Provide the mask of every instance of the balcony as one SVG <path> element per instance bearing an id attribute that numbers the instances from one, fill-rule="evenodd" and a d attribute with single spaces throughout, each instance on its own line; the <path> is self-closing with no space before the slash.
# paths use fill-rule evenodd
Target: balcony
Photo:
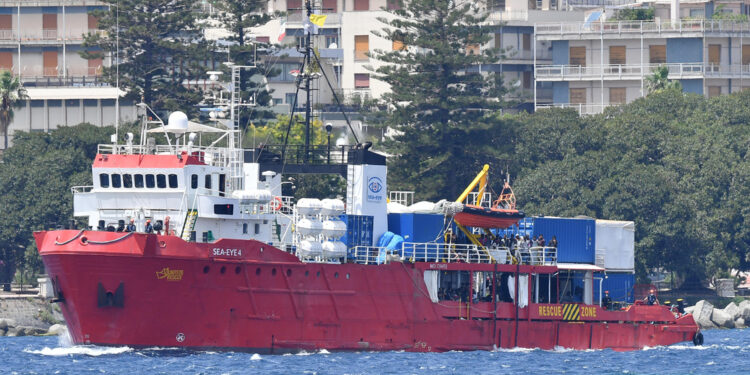
<path id="1" fill-rule="evenodd" d="M 576 81 L 599 80 L 639 80 L 651 74 L 660 66 L 667 66 L 669 70 L 669 79 L 698 79 L 706 77 L 725 78 L 731 78 L 750 77 L 750 65 L 705 65 L 701 63 L 682 63 L 678 64 L 618 65 L 577 66 L 565 65 L 545 65 L 537 66 L 535 70 L 536 81 Z"/>
<path id="2" fill-rule="evenodd" d="M 552 108 L 572 108 L 576 110 L 580 115 L 590 115 L 602 113 L 606 107 L 620 105 L 618 104 L 596 104 L 566 103 L 561 104 L 537 104 L 536 109 L 537 110 Z"/>
<path id="3" fill-rule="evenodd" d="M 597 38 L 601 35 L 618 36 L 632 38 L 638 38 L 642 34 L 648 37 L 694 36 L 704 33 L 717 34 L 750 33 L 750 22 L 744 22 L 724 20 L 712 20 L 697 19 L 693 20 L 683 20 L 673 23 L 669 21 L 624 21 L 602 22 L 569 22 L 539 23 L 535 25 L 537 39 L 548 40 L 562 39 L 577 36 L 583 39 L 588 38 Z"/>
<path id="4" fill-rule="evenodd" d="M 506 53 L 506 57 L 501 63 L 513 61 L 521 61 L 531 63 L 533 63 L 534 59 L 534 51 L 530 50 L 523 50 L 511 49 Z M 547 49 L 538 49 L 536 52 L 536 57 L 537 61 L 542 60 L 551 60 L 552 56 L 551 51 Z"/>

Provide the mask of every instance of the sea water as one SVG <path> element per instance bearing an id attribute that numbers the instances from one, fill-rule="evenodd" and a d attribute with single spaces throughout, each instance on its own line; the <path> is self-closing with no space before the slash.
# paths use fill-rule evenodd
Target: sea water
<path id="1" fill-rule="evenodd" d="M 250 353 L 203 351 L 188 351 L 172 348 L 158 348 L 136 349 L 125 347 L 72 346 L 57 337 L 0 337 L 0 374 L 281 374 L 545 374 L 750 374 L 750 329 L 710 330 L 704 332 L 705 344 L 697 347 L 690 343 L 683 343 L 665 347 L 655 347 L 629 352 L 615 352 L 611 350 L 596 350 L 578 351 L 562 349 L 550 351 L 531 349 L 515 349 L 491 351 L 432 353 L 382 352 L 361 352 L 331 353 L 324 351 L 279 355 L 262 355 Z"/>

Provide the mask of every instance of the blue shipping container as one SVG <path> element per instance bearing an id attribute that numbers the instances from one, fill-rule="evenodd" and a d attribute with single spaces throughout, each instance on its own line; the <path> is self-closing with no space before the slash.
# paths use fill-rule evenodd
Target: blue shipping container
<path id="1" fill-rule="evenodd" d="M 425 214 L 403 213 L 392 213 L 388 215 L 388 230 L 405 238 L 405 242 L 415 242 L 419 243 L 430 242 L 435 242 L 442 243 L 444 240 L 442 233 L 444 222 L 444 216 L 439 214 Z"/>
<path id="2" fill-rule="evenodd" d="M 607 272 L 606 277 L 602 281 L 602 294 L 605 291 L 609 291 L 610 297 L 614 302 L 621 302 L 634 303 L 634 295 L 633 290 L 635 283 L 635 275 L 632 273 L 623 273 Z M 594 285 L 594 300 L 597 304 L 599 300 L 599 284 L 598 280 L 595 280 Z M 604 277 L 604 273 L 597 273 L 595 277 Z"/>
<path id="3" fill-rule="evenodd" d="M 341 240 L 350 248 L 357 246 L 373 246 L 373 216 L 359 215 L 346 215 L 345 220 L 347 227 L 346 235 Z"/>
<path id="4" fill-rule="evenodd" d="M 589 219 L 562 218 L 552 217 L 535 217 L 533 225 L 533 236 L 543 235 L 548 244 L 554 235 L 558 242 L 558 262 L 563 263 L 583 263 L 594 264 L 595 260 L 595 219 Z"/>

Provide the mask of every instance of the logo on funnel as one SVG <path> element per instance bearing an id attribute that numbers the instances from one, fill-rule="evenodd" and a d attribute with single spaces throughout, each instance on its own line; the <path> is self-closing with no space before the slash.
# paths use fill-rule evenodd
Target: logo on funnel
<path id="1" fill-rule="evenodd" d="M 367 187 L 369 191 L 367 195 L 367 201 L 382 201 L 381 191 L 383 190 L 383 183 L 381 178 L 377 177 L 369 177 Z"/>

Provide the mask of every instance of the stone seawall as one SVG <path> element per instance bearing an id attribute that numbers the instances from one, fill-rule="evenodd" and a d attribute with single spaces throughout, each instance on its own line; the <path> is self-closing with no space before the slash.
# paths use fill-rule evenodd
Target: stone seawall
<path id="1" fill-rule="evenodd" d="M 701 329 L 724 328 L 746 328 L 750 323 L 750 300 L 745 300 L 738 305 L 732 302 L 722 309 L 715 308 L 709 301 L 701 300 L 695 306 L 687 307 L 686 312 L 693 314 L 694 319 Z"/>
<path id="2" fill-rule="evenodd" d="M 18 336 L 47 334 L 50 327 L 58 323 L 63 323 L 63 317 L 55 303 L 52 303 L 45 299 L 36 297 L 16 297 L 12 298 L 4 298 L 0 299 L 0 336 Z"/>

